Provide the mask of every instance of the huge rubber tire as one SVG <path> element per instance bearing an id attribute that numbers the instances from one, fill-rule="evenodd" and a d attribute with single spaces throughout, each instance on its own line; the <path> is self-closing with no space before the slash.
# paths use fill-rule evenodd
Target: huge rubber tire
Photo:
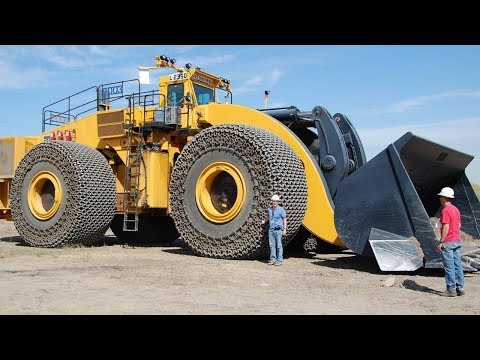
<path id="1" fill-rule="evenodd" d="M 281 198 L 281 205 L 285 208 L 288 220 L 287 233 L 283 240 L 285 246 L 292 238 L 303 221 L 307 204 L 307 184 L 303 166 L 297 155 L 282 139 L 270 132 L 256 127 L 237 124 L 226 124 L 205 129 L 194 137 L 183 149 L 175 163 L 172 173 L 170 187 L 170 203 L 175 224 L 186 245 L 197 255 L 225 259 L 258 259 L 269 255 L 268 234 L 268 225 L 262 226 L 261 221 L 267 217 L 267 211 L 272 194 L 279 194 Z M 226 186 L 225 194 L 229 196 L 233 193 L 231 211 L 235 210 L 230 217 L 219 214 L 218 219 L 206 210 L 211 204 L 199 195 L 203 179 L 210 173 L 216 165 L 227 168 L 235 179 L 236 189 Z M 225 173 L 219 172 L 212 184 Z"/>
<path id="2" fill-rule="evenodd" d="M 53 141 L 36 145 L 24 156 L 15 172 L 10 193 L 12 215 L 15 226 L 21 237 L 32 246 L 41 247 L 55 247 L 67 244 L 76 244 L 89 245 L 101 239 L 109 227 L 114 215 L 116 204 L 116 187 L 113 172 L 105 157 L 95 149 L 78 143 L 63 141 Z"/>
<path id="3" fill-rule="evenodd" d="M 123 213 L 115 215 L 110 227 L 113 232 L 120 242 L 127 243 L 149 243 L 166 244 L 175 241 L 180 236 L 175 226 L 173 219 L 169 216 L 163 215 L 139 214 L 138 231 L 123 231 Z"/>

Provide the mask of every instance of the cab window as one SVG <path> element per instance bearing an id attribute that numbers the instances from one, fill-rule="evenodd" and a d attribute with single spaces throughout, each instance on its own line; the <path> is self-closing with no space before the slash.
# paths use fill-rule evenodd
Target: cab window
<path id="1" fill-rule="evenodd" d="M 172 84 L 168 85 L 167 94 L 167 106 L 183 106 L 183 104 L 184 98 L 183 100 L 184 92 L 184 85 L 185 84 L 182 83 L 178 84 Z"/>
<path id="2" fill-rule="evenodd" d="M 194 83 L 193 85 L 198 105 L 204 105 L 214 101 L 214 90 Z"/>

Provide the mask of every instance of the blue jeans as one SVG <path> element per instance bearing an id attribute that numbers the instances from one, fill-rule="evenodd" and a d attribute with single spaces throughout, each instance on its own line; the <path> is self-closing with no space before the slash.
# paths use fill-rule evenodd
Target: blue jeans
<path id="1" fill-rule="evenodd" d="M 269 234 L 270 256 L 270 261 L 277 262 L 282 262 L 283 260 L 283 249 L 282 240 L 283 230 L 279 230 L 269 229 Z"/>
<path id="2" fill-rule="evenodd" d="M 443 261 L 445 272 L 445 277 L 447 290 L 454 290 L 457 288 L 463 289 L 464 285 L 464 276 L 462 264 L 461 259 L 461 240 L 456 242 L 444 242 L 442 248 L 442 253 Z"/>

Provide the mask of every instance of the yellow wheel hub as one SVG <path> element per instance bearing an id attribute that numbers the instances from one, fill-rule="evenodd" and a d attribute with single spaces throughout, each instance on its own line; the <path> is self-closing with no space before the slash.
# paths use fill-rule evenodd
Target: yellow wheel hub
<path id="1" fill-rule="evenodd" d="M 42 171 L 34 176 L 30 183 L 28 193 L 28 205 L 33 215 L 40 220 L 47 220 L 52 218 L 59 209 L 62 196 L 62 189 L 60 181 L 56 175 L 48 171 Z"/>
<path id="2" fill-rule="evenodd" d="M 196 186 L 196 202 L 199 209 L 203 216 L 210 221 L 216 223 L 225 223 L 235 218 L 241 210 L 245 202 L 246 192 L 245 180 L 239 169 L 232 164 L 225 162 L 215 162 L 206 167 L 199 176 Z"/>

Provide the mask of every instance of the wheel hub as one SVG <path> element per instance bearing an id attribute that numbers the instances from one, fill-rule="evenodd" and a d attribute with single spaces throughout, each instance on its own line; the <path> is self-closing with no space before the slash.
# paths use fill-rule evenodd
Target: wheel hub
<path id="1" fill-rule="evenodd" d="M 60 201 L 62 197 L 62 189 L 61 184 L 57 176 L 51 172 L 47 171 L 42 171 L 35 175 L 29 184 L 28 197 L 28 205 L 30 210 L 35 217 L 40 220 L 47 220 L 53 217 L 57 212 L 60 206 Z"/>
<path id="2" fill-rule="evenodd" d="M 198 208 L 204 217 L 210 221 L 216 223 L 224 223 L 230 221 L 235 218 L 243 207 L 246 195 L 245 180 L 239 169 L 232 164 L 224 162 L 216 162 L 209 165 L 203 170 L 198 179 L 196 186 L 196 200 Z"/>

